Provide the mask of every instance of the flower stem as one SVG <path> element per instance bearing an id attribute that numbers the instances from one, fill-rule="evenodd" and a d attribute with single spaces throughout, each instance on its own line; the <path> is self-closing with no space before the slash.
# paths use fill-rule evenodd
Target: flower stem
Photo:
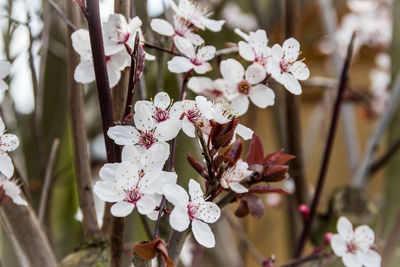
<path id="1" fill-rule="evenodd" d="M 346 57 L 342 71 L 337 95 L 332 116 L 327 140 L 324 152 L 316 189 L 312 202 L 310 210 L 310 214 L 309 219 L 305 221 L 304 227 L 297 245 L 296 250 L 295 256 L 298 257 L 300 256 L 304 248 L 306 241 L 310 234 L 312 226 L 313 221 L 316 215 L 317 209 L 323 189 L 326 178 L 327 171 L 330 158 L 332 150 L 336 131 L 339 119 L 340 111 L 344 93 L 347 85 L 348 76 L 348 72 L 352 55 L 353 47 L 353 43 L 355 36 L 353 32 L 348 48 Z"/>

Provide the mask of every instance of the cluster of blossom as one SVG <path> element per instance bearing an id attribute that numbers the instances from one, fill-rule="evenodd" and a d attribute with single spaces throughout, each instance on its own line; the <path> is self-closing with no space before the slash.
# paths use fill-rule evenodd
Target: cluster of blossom
<path id="1" fill-rule="evenodd" d="M 249 99 L 257 106 L 263 108 L 274 104 L 275 93 L 267 86 L 269 77 L 284 85 L 291 93 L 301 94 L 301 87 L 299 81 L 309 78 L 309 70 L 302 60 L 297 61 L 300 51 L 299 43 L 293 38 L 286 40 L 282 47 L 277 44 L 270 49 L 265 31 L 260 30 L 246 34 L 237 29 L 238 34 L 246 40 L 238 43 L 240 56 L 251 63 L 246 70 L 240 62 L 234 59 L 227 59 L 220 62 L 220 72 L 223 77 L 213 81 L 207 77 L 191 77 L 187 84 L 188 88 L 200 95 L 193 100 L 172 101 L 167 93 L 159 92 L 154 99 L 138 101 L 134 104 L 133 121 L 134 125 L 117 125 L 109 128 L 107 135 L 117 144 L 123 146 L 121 162 L 105 164 L 100 171 L 100 180 L 94 184 L 94 192 L 102 200 L 115 203 L 111 208 L 111 212 L 114 216 L 123 217 L 129 215 L 136 207 L 139 213 L 153 220 L 158 217 L 162 195 L 175 206 L 169 217 L 170 226 L 177 231 L 185 231 L 191 223 L 191 229 L 196 240 L 205 247 L 213 247 L 215 243 L 214 236 L 208 224 L 216 222 L 220 216 L 220 208 L 211 201 L 206 201 L 211 195 L 204 196 L 199 183 L 191 179 L 189 183 L 189 195 L 177 182 L 177 173 L 162 170 L 170 154 L 168 142 L 175 139 L 181 129 L 188 137 L 203 139 L 203 149 L 217 151 L 214 138 L 218 138 L 217 130 L 223 137 L 219 148 L 225 147 L 234 142 L 237 134 L 246 141 L 254 136 L 252 130 L 240 124 L 236 118 L 248 111 Z M 175 73 L 186 73 L 188 78 L 191 73 L 204 74 L 213 69 L 209 61 L 215 57 L 216 49 L 212 46 L 204 46 L 204 40 L 195 32 L 207 29 L 215 32 L 220 31 L 224 22 L 210 19 L 207 10 L 197 3 L 186 0 L 180 0 L 178 7 L 173 1 L 169 1 L 174 13 L 174 25 L 165 20 L 157 19 L 152 20 L 151 26 L 154 31 L 172 38 L 173 45 L 181 54 L 172 58 L 168 63 L 168 69 Z M 253 196 L 241 182 L 252 174 L 248 162 L 239 159 L 241 149 L 235 152 L 234 163 L 227 164 L 217 182 L 222 189 L 231 190 L 239 194 L 250 193 L 242 201 L 250 203 Z M 112 56 L 115 51 L 126 53 L 124 49 L 124 43 L 130 36 L 120 22 L 125 20 L 119 15 L 111 15 L 109 21 L 104 24 L 106 56 Z M 85 68 L 77 67 L 74 78 L 78 81 L 79 73 L 86 75 L 89 70 L 93 73 L 93 65 L 88 44 L 88 32 L 80 29 L 72 35 L 73 45 L 82 58 L 81 64 L 86 64 Z M 268 155 L 265 160 L 260 159 L 259 166 L 270 164 Z M 114 21 L 118 17 L 118 23 L 113 23 L 111 34 L 107 23 Z M 281 171 L 284 178 L 287 171 L 286 165 Z M 110 49 L 110 42 L 121 49 Z M 107 38 L 108 34 L 120 39 Z M 205 96 L 211 97 L 214 101 L 209 101 Z M 242 206 L 242 214 L 247 213 Z M 138 23 L 135 31 L 140 29 Z M 277 162 L 286 162 L 286 156 L 284 160 Z"/>
<path id="2" fill-rule="evenodd" d="M 14 173 L 14 166 L 12 160 L 8 154 L 8 152 L 14 151 L 18 147 L 19 143 L 18 137 L 12 134 L 6 134 L 5 126 L 1 117 L 0 120 L 0 205 L 10 197 L 16 205 L 27 205 L 27 203 L 20 195 L 21 191 L 19 187 L 11 178 Z"/>
<path id="3" fill-rule="evenodd" d="M 355 43 L 355 51 L 358 51 L 362 46 L 377 47 L 387 47 L 390 45 L 392 38 L 392 29 L 393 25 L 392 14 L 392 0 L 347 0 L 347 5 L 350 10 L 350 12 L 344 15 L 340 25 L 335 34 L 335 38 L 339 48 L 339 52 L 345 55 L 349 41 L 353 32 L 356 32 L 357 36 Z"/>
<path id="4" fill-rule="evenodd" d="M 353 230 L 353 225 L 348 219 L 342 216 L 338 219 L 337 228 L 338 234 L 333 235 L 331 239 L 331 246 L 333 251 L 337 256 L 342 258 L 343 264 L 348 267 L 360 267 L 364 266 L 369 267 L 377 267 L 381 266 L 381 257 L 375 250 L 375 243 L 374 245 L 375 236 L 373 231 L 368 225 L 362 225 Z"/>
<path id="5" fill-rule="evenodd" d="M 137 32 L 141 37 L 141 41 L 143 39 L 140 27 L 143 23 L 137 16 L 127 22 L 124 16 L 120 14 L 111 14 L 106 22 L 104 22 L 102 28 L 103 32 L 104 48 L 106 59 L 107 70 L 110 87 L 114 87 L 120 79 L 121 73 L 126 67 L 130 66 L 130 55 L 128 54 L 126 46 L 130 48 L 134 48 L 135 36 Z M 75 81 L 85 84 L 93 82 L 95 79 L 95 75 L 91 48 L 89 34 L 88 30 L 84 29 L 80 29 L 71 34 L 72 44 L 74 49 L 80 56 L 81 61 L 76 68 L 74 74 Z M 153 56 L 146 54 L 146 59 L 152 60 Z"/>

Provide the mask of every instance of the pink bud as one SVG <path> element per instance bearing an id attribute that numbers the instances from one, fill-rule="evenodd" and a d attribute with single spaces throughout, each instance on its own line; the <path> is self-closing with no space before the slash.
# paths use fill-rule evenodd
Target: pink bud
<path id="1" fill-rule="evenodd" d="M 333 236 L 333 233 L 329 232 L 327 232 L 326 234 L 325 232 L 324 239 L 324 243 L 325 245 L 329 245 Z"/>
<path id="2" fill-rule="evenodd" d="M 262 267 L 274 267 L 273 261 L 270 259 L 265 259 L 262 263 Z"/>
<path id="3" fill-rule="evenodd" d="M 309 217 L 310 213 L 310 210 L 308 206 L 304 204 L 303 204 L 301 205 L 300 205 L 298 209 L 302 216 L 303 221 L 307 221 Z"/>

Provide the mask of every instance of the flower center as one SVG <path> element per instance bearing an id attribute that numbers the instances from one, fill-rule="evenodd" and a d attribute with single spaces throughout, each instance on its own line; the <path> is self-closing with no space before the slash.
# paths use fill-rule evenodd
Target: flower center
<path id="1" fill-rule="evenodd" d="M 241 94 L 247 95 L 249 92 L 251 88 L 251 84 L 247 81 L 246 80 L 242 80 L 242 81 L 238 83 L 237 88 L 238 92 Z"/>
<path id="2" fill-rule="evenodd" d="M 163 110 L 163 109 L 157 107 L 155 111 L 154 118 L 155 119 L 157 123 L 159 123 L 168 119 L 169 119 L 169 112 L 167 110 Z"/>
<path id="3" fill-rule="evenodd" d="M 205 91 L 207 92 L 205 93 L 213 97 L 214 98 L 219 98 L 223 96 L 223 92 L 220 91 L 216 89 L 206 89 Z"/>
<path id="4" fill-rule="evenodd" d="M 358 248 L 355 242 L 353 241 L 346 243 L 347 248 L 347 252 L 354 254 L 357 252 Z"/>
<path id="5" fill-rule="evenodd" d="M 138 190 L 140 189 L 135 188 L 135 189 L 128 191 L 126 191 L 126 196 L 124 200 L 126 202 L 128 202 L 134 204 L 138 201 L 139 201 L 143 194 Z"/>
<path id="6" fill-rule="evenodd" d="M 139 144 L 147 149 L 151 147 L 157 140 L 154 135 L 154 133 L 149 131 L 146 131 L 142 133 L 139 139 Z"/>
<path id="7" fill-rule="evenodd" d="M 187 204 L 188 213 L 190 220 L 196 219 L 196 214 L 198 210 L 198 207 L 194 204 L 192 202 L 189 202 L 188 206 Z"/>
<path id="8" fill-rule="evenodd" d="M 190 61 L 191 63 L 197 66 L 203 65 L 202 64 L 201 60 L 200 62 L 199 59 L 197 57 L 193 57 L 195 58 L 191 58 Z"/>
<path id="9" fill-rule="evenodd" d="M 196 108 L 197 109 L 189 109 L 186 114 L 189 121 L 194 124 L 200 121 L 201 119 L 201 115 L 200 111 Z"/>
<path id="10" fill-rule="evenodd" d="M 282 73 L 289 72 L 290 64 L 287 60 L 283 59 L 280 61 L 280 65 L 281 71 Z"/>

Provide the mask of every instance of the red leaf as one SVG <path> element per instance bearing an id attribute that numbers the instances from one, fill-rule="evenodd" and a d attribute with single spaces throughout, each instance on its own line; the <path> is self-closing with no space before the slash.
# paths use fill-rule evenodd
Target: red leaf
<path id="1" fill-rule="evenodd" d="M 232 159 L 232 161 L 231 165 L 234 165 L 239 160 L 243 147 L 241 139 L 237 139 L 234 144 L 230 147 L 231 148 L 224 153 L 224 154 L 231 159 Z"/>
<path id="2" fill-rule="evenodd" d="M 189 153 L 188 152 L 187 159 L 189 163 L 200 175 L 206 179 L 208 179 L 208 175 L 206 170 L 203 165 L 199 162 Z"/>
<path id="3" fill-rule="evenodd" d="M 246 199 L 248 208 L 250 215 L 256 219 L 258 219 L 262 218 L 263 215 L 265 210 L 263 202 L 260 197 L 257 196 L 252 194 L 247 194 L 243 197 Z"/>
<path id="4" fill-rule="evenodd" d="M 277 166 L 272 166 L 265 169 L 262 176 L 262 180 L 268 182 L 278 182 L 283 180 L 287 178 L 287 175 L 289 167 L 285 165 L 275 165 Z"/>
<path id="5" fill-rule="evenodd" d="M 137 255 L 146 260 L 150 260 L 154 258 L 159 254 L 163 263 L 163 266 L 172 267 L 174 266 L 174 262 L 169 258 L 165 241 L 158 237 L 152 241 L 138 244 L 134 246 L 134 251 L 135 251 Z"/>
<path id="6" fill-rule="evenodd" d="M 223 124 L 218 123 L 214 122 L 212 126 L 212 129 L 210 134 L 211 142 L 214 148 L 217 149 L 228 146 L 231 142 L 236 128 L 239 123 L 239 119 L 233 118 L 232 120 L 227 123 Z"/>
<path id="7" fill-rule="evenodd" d="M 257 164 L 261 164 L 263 163 L 264 153 L 263 148 L 263 144 L 260 138 L 257 134 L 253 133 L 253 135 L 249 150 L 246 157 L 245 161 L 250 165 Z"/>
<path id="8" fill-rule="evenodd" d="M 247 200 L 246 200 L 242 198 L 238 207 L 235 212 L 235 215 L 240 218 L 247 216 L 249 214 L 248 203 L 247 205 Z"/>
<path id="9" fill-rule="evenodd" d="M 276 187 L 272 187 L 268 185 L 254 185 L 249 188 L 249 193 L 263 194 L 268 193 L 275 193 L 287 195 L 290 194 L 290 193 L 281 188 Z"/>
<path id="10" fill-rule="evenodd" d="M 296 157 L 295 156 L 283 153 L 283 150 L 280 150 L 269 154 L 265 157 L 263 161 L 263 165 L 265 166 L 282 165 L 286 163 L 292 159 Z"/>

